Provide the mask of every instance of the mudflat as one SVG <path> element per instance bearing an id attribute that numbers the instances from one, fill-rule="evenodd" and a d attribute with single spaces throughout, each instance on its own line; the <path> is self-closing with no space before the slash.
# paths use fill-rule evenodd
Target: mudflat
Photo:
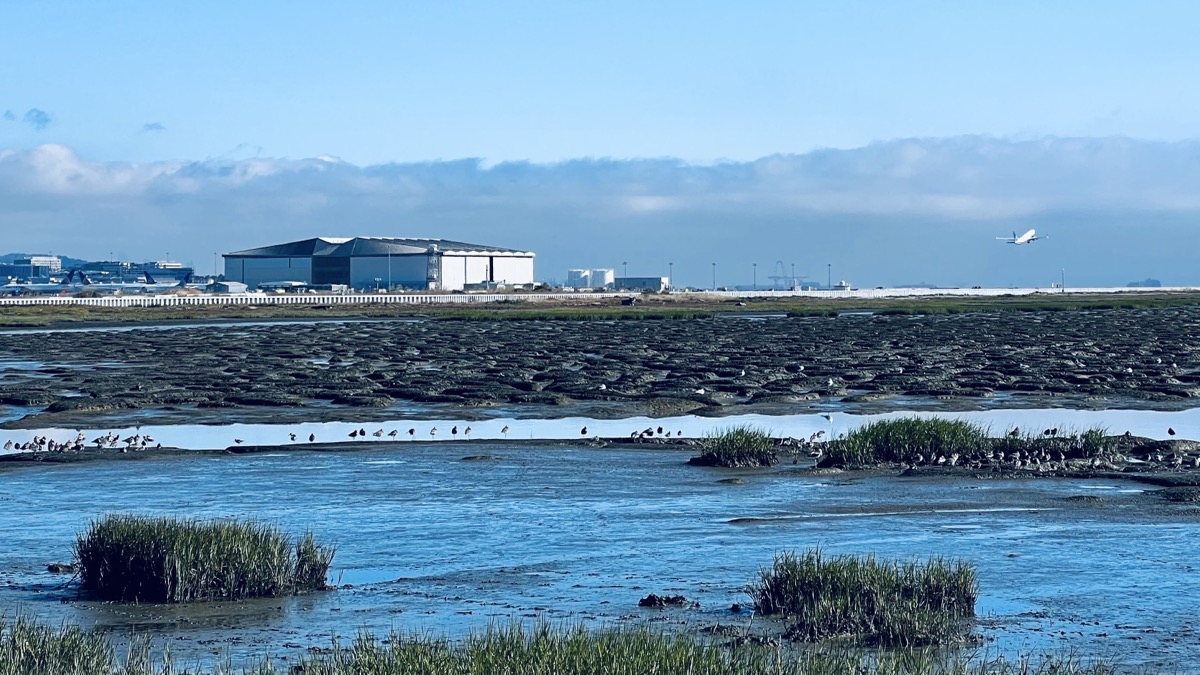
<path id="1" fill-rule="evenodd" d="M 1040 312 L 977 312 L 958 314 L 803 317 L 739 315 L 655 320 L 477 320 L 449 319 L 185 326 L 162 330 L 11 332 L 0 345 L 0 361 L 6 366 L 0 382 L 0 405 L 18 406 L 31 413 L 7 426 L 29 428 L 54 425 L 113 424 L 153 410 L 162 422 L 267 417 L 314 420 L 391 418 L 404 405 L 445 406 L 466 414 L 500 406 L 609 417 L 798 412 L 819 402 L 864 411 L 884 402 L 935 401 L 944 409 L 1052 406 L 1087 408 L 1131 407 L 1176 410 L 1193 407 L 1200 390 L 1200 356 L 1191 341 L 1200 326 L 1200 306 Z"/>

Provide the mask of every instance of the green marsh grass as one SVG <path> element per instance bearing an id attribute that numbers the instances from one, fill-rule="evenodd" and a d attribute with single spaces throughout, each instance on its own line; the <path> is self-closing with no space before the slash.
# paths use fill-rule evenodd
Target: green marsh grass
<path id="1" fill-rule="evenodd" d="M 960 420 L 908 417 L 897 419 L 872 422 L 849 432 L 842 437 L 828 443 L 826 451 L 833 463 L 845 466 L 867 466 L 883 463 L 912 463 L 921 455 L 927 457 L 937 454 L 969 453 L 974 454 L 981 453 L 990 447 L 992 441 L 984 427 Z"/>
<path id="2" fill-rule="evenodd" d="M 127 515 L 113 515 L 94 521 L 77 537 L 74 548 L 83 590 L 104 600 L 171 603 L 277 596 L 324 589 L 335 549 L 316 544 L 310 532 L 296 541 L 272 526 L 255 522 L 201 521 Z"/>
<path id="3" fill-rule="evenodd" d="M 165 646 L 157 659 L 152 653 L 153 638 L 134 634 L 122 662 L 108 635 L 68 625 L 53 628 L 19 615 L 13 621 L 0 617 L 0 675 L 50 674 L 163 675 L 179 672 L 207 672 L 302 673 L 306 675 L 390 675 L 394 674 L 465 675 L 469 673 L 519 673 L 531 675 L 567 673 L 630 675 L 646 673 L 825 675 L 848 673 L 867 675 L 922 673 L 954 675 L 1022 675 L 1042 672 L 1060 675 L 1105 674 L 1116 670 L 1108 661 L 1082 658 L 1072 653 L 1008 658 L 970 650 L 920 647 L 881 650 L 833 645 L 797 645 L 765 646 L 725 639 L 710 640 L 688 633 L 672 633 L 650 628 L 589 629 L 582 627 L 553 627 L 544 622 L 528 625 L 515 622 L 457 641 L 420 634 L 393 633 L 382 642 L 366 631 L 346 646 L 335 642 L 330 649 L 299 653 L 278 670 L 279 663 L 268 658 L 254 659 L 237 670 L 226 658 L 210 669 L 181 669 Z"/>
<path id="4" fill-rule="evenodd" d="M 928 644 L 950 644 L 964 637 L 978 597 L 978 584 L 974 567 L 966 562 L 934 558 L 921 562 L 883 562 L 871 555 L 860 557 L 844 555 L 827 558 L 818 547 L 799 555 L 793 552 L 777 554 L 772 567 L 760 570 L 760 579 L 748 589 L 758 611 L 766 615 L 780 615 L 794 622 L 789 632 L 793 638 L 813 642 L 844 636 L 857 644 L 909 647 Z"/>
<path id="5" fill-rule="evenodd" d="M 831 465 L 847 467 L 864 467 L 887 463 L 906 464 L 932 464 L 939 457 L 957 456 L 959 465 L 1002 454 L 1041 452 L 1060 453 L 1074 459 L 1095 457 L 1109 450 L 1112 444 L 1106 428 L 1098 426 L 1081 431 L 1067 428 L 1057 430 L 1055 436 L 1047 436 L 1043 430 L 1010 429 L 994 438 L 988 428 L 967 421 L 933 418 L 906 417 L 871 422 L 825 444 L 826 461 Z"/>
<path id="6" fill-rule="evenodd" d="M 779 461 L 774 441 L 768 431 L 750 426 L 736 426 L 718 431 L 707 436 L 703 442 L 701 455 L 690 460 L 694 464 L 732 468 L 737 467 L 763 467 L 772 466 Z"/>

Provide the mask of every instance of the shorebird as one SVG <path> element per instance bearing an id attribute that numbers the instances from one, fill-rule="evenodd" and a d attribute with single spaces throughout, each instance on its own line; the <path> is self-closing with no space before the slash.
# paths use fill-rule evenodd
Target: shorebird
<path id="1" fill-rule="evenodd" d="M 657 430 L 657 434 L 661 435 L 664 433 L 664 429 L 662 426 L 658 426 L 656 432 Z"/>
<path id="2" fill-rule="evenodd" d="M 309 442 L 315 442 L 315 433 L 310 433 L 309 438 Z"/>
<path id="3" fill-rule="evenodd" d="M 291 441 L 295 441 L 297 436 L 296 435 L 295 433 L 289 433 L 290 442 Z"/>
<path id="4" fill-rule="evenodd" d="M 235 444 L 242 444 L 244 441 L 241 439 L 234 439 Z"/>
<path id="5" fill-rule="evenodd" d="M 367 434 L 367 433 L 364 428 L 360 428 L 358 431 L 359 435 L 363 436 L 364 438 Z"/>
<path id="6" fill-rule="evenodd" d="M 436 437 L 436 435 L 438 431 L 437 427 L 432 427 L 429 433 L 431 437 L 431 438 Z"/>
<path id="7" fill-rule="evenodd" d="M 507 437 L 507 433 L 508 433 L 510 429 L 508 425 L 506 425 L 502 428 L 501 432 L 506 440 Z"/>
<path id="8" fill-rule="evenodd" d="M 358 437 L 359 433 L 358 430 L 352 430 L 354 431 L 350 432 L 349 437 L 353 439 Z"/>
<path id="9" fill-rule="evenodd" d="M 458 433 L 458 429 L 457 425 L 454 425 L 451 430 L 452 436 L 456 438 L 456 437 Z"/>
<path id="10" fill-rule="evenodd" d="M 415 428 L 410 428 L 407 433 L 410 437 L 411 441 L 415 435 Z"/>
<path id="11" fill-rule="evenodd" d="M 397 435 L 398 435 L 398 431 L 394 429 L 388 433 L 388 436 L 394 440 Z"/>
<path id="12" fill-rule="evenodd" d="M 581 435 L 587 435 L 588 431 L 587 426 L 583 426 L 581 430 Z"/>
<path id="13" fill-rule="evenodd" d="M 378 429 L 380 430 L 375 431 L 372 435 L 377 438 L 381 437 L 385 434 L 383 429 Z"/>
<path id="14" fill-rule="evenodd" d="M 1169 427 L 1167 431 L 1168 435 L 1172 437 L 1176 435 L 1176 433 L 1174 429 Z"/>
<path id="15" fill-rule="evenodd" d="M 467 440 L 469 440 L 472 429 L 469 425 L 464 430 L 464 434 Z"/>

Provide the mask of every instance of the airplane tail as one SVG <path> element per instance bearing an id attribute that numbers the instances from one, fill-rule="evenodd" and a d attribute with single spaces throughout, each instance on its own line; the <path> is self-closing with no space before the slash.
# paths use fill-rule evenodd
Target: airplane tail
<path id="1" fill-rule="evenodd" d="M 148 271 L 143 271 L 144 278 L 146 283 L 152 285 L 156 284 L 155 280 Z"/>
<path id="2" fill-rule="evenodd" d="M 83 271 L 79 271 L 78 274 L 81 283 L 86 286 L 92 283 Z"/>
<path id="3" fill-rule="evenodd" d="M 76 271 L 75 269 L 69 270 L 67 275 L 61 283 L 64 286 L 68 286 L 72 284 Z"/>
<path id="4" fill-rule="evenodd" d="M 185 287 L 192 282 L 193 276 L 194 275 L 190 272 L 185 274 L 185 275 L 181 280 L 178 285 L 180 287 Z"/>

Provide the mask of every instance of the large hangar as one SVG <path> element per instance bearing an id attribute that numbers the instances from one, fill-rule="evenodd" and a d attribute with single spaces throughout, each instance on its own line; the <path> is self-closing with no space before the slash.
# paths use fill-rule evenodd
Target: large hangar
<path id="1" fill-rule="evenodd" d="M 532 252 L 438 239 L 389 238 L 373 237 L 339 238 L 321 237 L 224 254 L 225 279 L 244 283 L 252 289 L 269 282 L 296 281 L 311 285 L 344 284 L 356 289 L 396 288 L 451 291 L 478 284 L 531 284 L 534 280 Z"/>

